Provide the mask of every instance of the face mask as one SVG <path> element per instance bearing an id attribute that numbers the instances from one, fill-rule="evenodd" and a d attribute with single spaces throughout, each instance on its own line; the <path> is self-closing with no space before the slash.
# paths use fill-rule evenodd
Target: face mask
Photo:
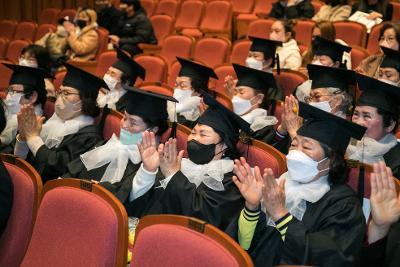
<path id="1" fill-rule="evenodd" d="M 74 103 L 72 103 L 67 100 L 62 96 L 59 96 L 56 101 L 55 106 L 55 111 L 58 117 L 63 120 L 65 121 L 73 118 L 80 114 L 81 110 L 81 101 Z"/>
<path id="2" fill-rule="evenodd" d="M 291 180 L 296 181 L 300 183 L 309 183 L 321 172 L 318 168 L 318 164 L 327 159 L 325 158 L 318 162 L 315 161 L 304 153 L 300 151 L 296 150 L 290 150 L 286 157 L 289 176 Z M 329 169 L 325 169 L 324 172 Z"/>
<path id="3" fill-rule="evenodd" d="M 60 36 L 64 37 L 68 35 L 68 33 L 63 26 L 59 25 L 58 24 L 56 34 Z"/>
<path id="4" fill-rule="evenodd" d="M 24 59 L 19 59 L 19 65 L 22 66 L 37 68 L 38 67 L 37 63 L 30 63 L 28 60 Z"/>
<path id="5" fill-rule="evenodd" d="M 113 91 L 118 83 L 119 81 L 116 79 L 112 77 L 108 74 L 105 74 L 103 78 L 103 79 L 107 85 L 110 90 Z"/>
<path id="6" fill-rule="evenodd" d="M 329 103 L 329 101 L 323 101 L 319 102 L 311 102 L 309 103 L 310 105 L 315 107 L 326 112 L 331 113 L 332 109 Z"/>
<path id="7" fill-rule="evenodd" d="M 323 65 L 319 59 L 318 59 L 314 61 L 313 60 L 312 64 L 320 66 L 324 66 Z"/>
<path id="8" fill-rule="evenodd" d="M 251 101 L 249 100 L 243 99 L 237 96 L 234 96 L 232 99 L 233 108 L 234 112 L 238 115 L 242 115 L 249 111 L 252 106 Z"/>
<path id="9" fill-rule="evenodd" d="M 76 22 L 77 26 L 81 29 L 82 29 L 87 25 L 87 21 L 79 19 L 77 19 Z"/>
<path id="10" fill-rule="evenodd" d="M 209 163 L 214 157 L 215 156 L 215 152 L 216 144 L 212 144 L 206 145 L 200 143 L 193 139 L 188 142 L 187 143 L 187 150 L 189 159 L 194 163 L 200 165 Z"/>
<path id="11" fill-rule="evenodd" d="M 256 58 L 248 57 L 246 60 L 246 66 L 249 66 L 247 67 L 259 70 L 262 70 L 263 66 L 263 63 L 261 61 L 254 59 Z"/>
<path id="12" fill-rule="evenodd" d="M 17 114 L 20 110 L 20 102 L 21 96 L 22 98 L 24 94 L 22 93 L 11 93 L 13 94 L 8 93 L 6 98 L 5 101 L 6 106 L 8 111 L 12 114 Z"/>
<path id="13" fill-rule="evenodd" d="M 132 133 L 129 131 L 123 128 L 121 128 L 120 132 L 120 136 L 119 138 L 121 143 L 125 145 L 134 145 L 142 141 L 142 134 L 143 132 Z"/>
<path id="14" fill-rule="evenodd" d="M 380 79 L 378 80 L 388 84 L 395 86 L 399 87 L 397 86 L 399 86 L 399 82 L 394 82 L 390 80 L 382 78 L 383 79 Z"/>
<path id="15" fill-rule="evenodd" d="M 191 97 L 192 95 L 192 91 L 190 90 L 174 89 L 173 97 L 179 101 L 180 102 L 181 102 Z"/>

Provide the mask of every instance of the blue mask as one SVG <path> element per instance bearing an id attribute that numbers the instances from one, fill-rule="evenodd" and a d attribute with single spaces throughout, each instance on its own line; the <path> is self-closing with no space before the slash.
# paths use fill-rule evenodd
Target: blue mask
<path id="1" fill-rule="evenodd" d="M 135 145 L 140 142 L 141 142 L 142 138 L 142 132 L 134 133 L 132 133 L 122 128 L 121 128 L 120 132 L 120 136 L 119 138 L 121 143 L 125 145 Z"/>

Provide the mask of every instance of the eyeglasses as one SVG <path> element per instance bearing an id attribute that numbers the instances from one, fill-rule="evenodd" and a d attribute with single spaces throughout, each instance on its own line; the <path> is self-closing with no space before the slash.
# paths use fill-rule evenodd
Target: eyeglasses
<path id="1" fill-rule="evenodd" d="M 336 91 L 330 94 L 317 94 L 308 96 L 304 98 L 305 102 L 308 103 L 312 102 L 314 101 L 319 102 L 321 97 L 327 96 L 328 97 L 336 95 L 341 93 L 343 92 L 339 90 L 337 91 Z"/>

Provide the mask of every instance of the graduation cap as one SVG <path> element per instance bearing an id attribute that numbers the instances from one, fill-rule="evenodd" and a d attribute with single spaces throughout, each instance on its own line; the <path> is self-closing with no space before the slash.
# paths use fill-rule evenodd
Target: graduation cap
<path id="1" fill-rule="evenodd" d="M 298 129 L 297 134 L 302 136 L 311 138 L 326 145 L 333 150 L 344 155 L 351 138 L 359 140 L 363 137 L 366 130 L 366 127 L 359 125 L 310 105 L 299 101 L 299 115 L 305 119 L 305 123 Z"/>
<path id="2" fill-rule="evenodd" d="M 346 52 L 350 52 L 352 48 L 347 46 L 342 45 L 334 41 L 328 40 L 324 38 L 317 36 L 316 36 L 313 42 L 316 48 L 314 52 L 315 55 L 324 55 L 328 56 L 334 61 L 338 61 L 342 63 L 343 53 Z"/>
<path id="3" fill-rule="evenodd" d="M 350 85 L 355 85 L 356 81 L 355 80 L 355 73 L 354 71 L 341 68 L 336 68 L 330 67 L 311 64 L 308 64 L 307 67 L 310 80 L 312 80 L 312 84 L 311 89 L 320 88 L 324 88 L 331 87 L 340 89 L 342 91 L 348 91 Z"/>
<path id="4" fill-rule="evenodd" d="M 247 86 L 253 88 L 258 91 L 260 91 L 265 94 L 266 94 L 269 88 L 277 88 L 277 85 L 274 76 L 270 73 L 239 65 L 240 64 L 233 64 L 234 69 L 238 78 L 238 82 L 237 82 L 236 86 Z"/>
<path id="5" fill-rule="evenodd" d="M 67 72 L 64 78 L 62 85 L 71 87 L 76 89 L 86 96 L 93 98 L 97 98 L 99 90 L 102 87 L 108 89 L 108 87 L 104 81 L 104 80 L 92 74 L 74 66 L 68 63 L 64 63 L 65 67 L 67 68 Z"/>
<path id="6" fill-rule="evenodd" d="M 370 106 L 378 108 L 393 114 L 398 115 L 400 111 L 399 107 L 400 105 L 400 88 L 367 76 L 356 73 L 356 79 L 358 83 L 358 86 L 362 93 L 357 101 L 357 106 Z"/>
<path id="7" fill-rule="evenodd" d="M 196 63 L 192 61 L 177 57 L 177 59 L 181 65 L 181 69 L 178 76 L 184 76 L 197 79 L 204 83 L 204 84 L 208 84 L 209 78 L 213 78 L 218 79 L 218 77 L 212 68 Z M 207 88 L 200 88 L 203 89 L 209 89 Z"/>
<path id="8" fill-rule="evenodd" d="M 396 50 L 390 49 L 382 46 L 379 48 L 381 48 L 385 55 L 383 60 L 381 64 L 380 63 L 380 67 L 385 68 L 393 68 L 400 72 L 400 52 Z"/>
<path id="9" fill-rule="evenodd" d="M 40 68 L 37 68 L 17 65 L 13 64 L 4 63 L 2 64 L 13 71 L 13 73 L 9 82 L 10 86 L 12 84 L 20 84 L 34 87 L 37 89 L 41 90 L 45 90 L 45 84 L 44 79 L 47 78 L 54 78 L 48 72 Z"/>
<path id="10" fill-rule="evenodd" d="M 132 83 L 136 82 L 137 77 L 140 77 L 143 81 L 145 78 L 145 74 L 146 72 L 144 68 L 128 56 L 122 49 L 118 48 L 116 48 L 118 60 L 111 66 L 120 70 L 128 76 Z"/>
<path id="11" fill-rule="evenodd" d="M 275 63 L 276 58 L 276 62 L 278 74 L 280 74 L 280 67 L 279 56 L 280 55 L 276 53 L 277 46 L 278 47 L 282 46 L 282 42 L 273 40 L 260 38 L 251 36 L 249 36 L 249 39 L 252 40 L 252 44 L 249 50 L 249 51 L 258 52 L 262 52 L 264 55 L 264 57 L 267 61 L 267 59 L 272 58 L 273 59 L 273 63 Z"/>
<path id="12" fill-rule="evenodd" d="M 167 109 L 167 101 L 178 102 L 175 98 L 165 95 L 131 87 L 126 87 L 127 92 L 128 96 L 128 101 L 126 109 L 126 112 L 131 115 L 136 115 L 148 121 L 153 122 L 164 119 L 167 120 L 168 116 Z"/>
<path id="13" fill-rule="evenodd" d="M 202 93 L 203 101 L 208 107 L 204 113 L 200 116 L 197 123 L 209 126 L 215 130 L 221 137 L 229 148 L 235 148 L 239 137 L 240 130 L 250 134 L 250 124 L 248 123 L 239 116 L 224 106 L 207 93 L 203 91 Z"/>

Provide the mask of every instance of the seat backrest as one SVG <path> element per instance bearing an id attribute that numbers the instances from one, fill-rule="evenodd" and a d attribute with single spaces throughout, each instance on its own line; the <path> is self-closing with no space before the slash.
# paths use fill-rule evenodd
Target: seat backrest
<path id="1" fill-rule="evenodd" d="M 349 45 L 355 45 L 359 46 L 364 47 L 366 42 L 367 32 L 366 26 L 360 23 L 355 22 L 351 21 L 338 21 L 333 23 L 335 28 L 336 34 L 336 38 L 344 41 Z"/>
<path id="2" fill-rule="evenodd" d="M 267 39 L 269 38 L 271 28 L 273 23 L 274 23 L 274 19 L 259 19 L 250 23 L 249 26 L 247 34 L 248 38 L 250 36 L 262 38 Z"/>
<path id="3" fill-rule="evenodd" d="M 161 0 L 163 1 L 159 1 L 155 9 L 154 13 L 155 15 L 162 14 L 167 15 L 173 18 L 175 18 L 177 14 L 179 7 L 179 1 L 177 0 Z"/>
<path id="4" fill-rule="evenodd" d="M 396 2 L 392 1 L 391 3 L 393 7 L 393 12 L 391 21 L 398 21 L 396 22 L 400 21 L 400 3 L 398 2 Z"/>
<path id="5" fill-rule="evenodd" d="M 376 54 L 379 50 L 379 43 L 380 31 L 383 25 L 384 24 L 378 24 L 373 27 L 372 28 L 369 34 L 367 46 L 367 49 L 370 54 Z"/>
<path id="6" fill-rule="evenodd" d="M 14 38 L 15 40 L 22 39 L 30 41 L 34 40 L 34 37 L 36 33 L 37 25 L 36 23 L 32 22 L 20 22 L 17 26 L 15 31 Z"/>
<path id="7" fill-rule="evenodd" d="M 34 222 L 39 205 L 43 187 L 41 178 L 37 171 L 27 162 L 19 158 L 12 155 L 0 154 L 0 158 L 3 162 L 12 180 L 14 189 L 13 196 L 13 205 L 7 225 L 0 239 L 0 266 L 4 266 L 15 267 L 19 266 L 25 254 L 31 235 Z"/>
<path id="8" fill-rule="evenodd" d="M 4 38 L 10 41 L 13 40 L 14 35 L 16 27 L 17 27 L 17 23 L 16 21 L 8 20 L 4 20 L 0 21 L 0 38 Z"/>
<path id="9" fill-rule="evenodd" d="M 191 132 L 191 129 L 183 125 L 179 124 L 177 124 L 176 134 L 177 144 L 177 148 L 179 151 L 184 150 L 184 155 L 182 156 L 188 158 L 187 149 L 187 139 Z M 172 129 L 170 128 L 160 137 L 160 142 L 165 143 L 170 138 Z"/>
<path id="10" fill-rule="evenodd" d="M 55 104 L 56 98 L 54 97 L 48 96 L 45 103 L 43 110 L 43 115 L 48 119 L 54 114 L 55 110 Z"/>
<path id="11" fill-rule="evenodd" d="M 99 44 L 98 49 L 96 53 L 96 58 L 98 61 L 99 56 L 103 53 L 107 51 L 107 49 L 109 38 L 109 33 L 107 29 L 100 27 L 97 30 L 97 31 L 99 38 L 98 40 Z"/>
<path id="12" fill-rule="evenodd" d="M 273 147 L 265 143 L 258 140 L 251 140 L 251 145 L 248 145 L 241 142 L 237 144 L 238 149 L 242 156 L 245 157 L 250 166 L 253 167 L 258 166 L 262 171 L 266 168 L 271 168 L 275 175 L 275 177 L 278 177 L 287 171 L 286 159 L 285 155 L 284 155 Z"/>
<path id="13" fill-rule="evenodd" d="M 358 67 L 362 60 L 368 57 L 369 55 L 368 51 L 365 49 L 361 47 L 356 46 L 352 46 L 352 49 L 350 53 L 351 57 L 352 70 Z"/>
<path id="14" fill-rule="evenodd" d="M 170 66 L 173 61 L 176 60 L 176 57 L 189 58 L 191 57 L 192 52 L 195 41 L 193 37 L 182 35 L 171 35 L 163 39 L 164 40 L 163 45 L 160 52 L 160 56 L 162 56 L 167 62 L 169 66 Z"/>
<path id="15" fill-rule="evenodd" d="M 6 51 L 7 51 L 8 44 L 8 40 L 1 38 L 0 39 L 0 60 L 4 59 Z"/>
<path id="16" fill-rule="evenodd" d="M 180 30 L 178 29 L 187 28 L 195 28 L 199 27 L 202 18 L 204 6 L 204 2 L 199 0 L 190 0 L 182 3 L 181 7 L 176 19 L 175 25 L 175 29 Z"/>
<path id="17" fill-rule="evenodd" d="M 235 63 L 243 65 L 245 65 L 245 61 L 248 55 L 250 47 L 251 47 L 252 43 L 252 41 L 245 39 L 247 40 L 239 40 L 235 42 L 232 48 L 231 54 L 230 57 L 230 61 L 231 63 Z"/>
<path id="18" fill-rule="evenodd" d="M 140 220 L 136 230 L 136 238 L 133 249 L 133 259 L 130 266 L 174 266 L 178 267 L 195 265 L 209 267 L 219 266 L 236 267 L 252 267 L 253 265 L 249 256 L 237 243 L 221 230 L 213 226 L 195 218 L 177 215 L 150 215 L 144 217 Z M 154 253 L 154 248 L 158 251 L 162 251 L 162 253 Z"/>
<path id="19" fill-rule="evenodd" d="M 5 89 L 8 87 L 12 74 L 13 73 L 11 69 L 8 68 L 2 64 L 0 64 L 0 74 L 1 72 L 0 79 L 0 89 Z M 1 62 L 10 63 L 14 63 L 12 62 L 2 60 Z"/>
<path id="20" fill-rule="evenodd" d="M 174 28 L 174 19 L 171 17 L 167 15 L 153 15 L 150 19 L 157 39 L 158 45 L 162 46 L 163 44 L 164 38 L 172 33 Z"/>
<path id="21" fill-rule="evenodd" d="M 120 267 L 126 266 L 128 238 L 128 219 L 125 209 L 118 199 L 104 187 L 85 180 L 73 179 L 57 179 L 46 182 L 43 198 L 39 208 L 31 240 L 21 266 L 116 266 Z"/>
<path id="22" fill-rule="evenodd" d="M 176 60 L 174 60 L 170 65 L 169 71 L 168 74 L 168 79 L 167 84 L 172 87 L 176 86 L 175 85 L 176 79 L 177 78 L 180 71 L 181 67 L 180 63 Z"/>
<path id="23" fill-rule="evenodd" d="M 326 4 L 325 3 L 321 1 L 317 0 L 312 0 L 311 3 L 314 9 L 314 12 L 315 14 L 318 13 L 322 6 Z"/>
<path id="24" fill-rule="evenodd" d="M 98 63 L 96 69 L 96 75 L 99 77 L 103 77 L 111 65 L 112 66 L 117 60 L 117 55 L 116 51 L 112 50 L 114 51 L 108 51 L 101 53 L 98 59 Z"/>
<path id="25" fill-rule="evenodd" d="M 298 20 L 295 26 L 295 34 L 296 32 L 295 38 L 297 42 L 300 42 L 307 45 L 308 47 L 311 43 L 312 37 L 312 32 L 313 28 L 315 25 L 315 21 L 311 20 Z"/>
<path id="26" fill-rule="evenodd" d="M 229 29 L 232 19 L 233 12 L 233 8 L 232 4 L 228 1 L 221 1 L 215 0 L 217 1 L 211 1 L 206 4 L 205 13 L 199 28 L 206 30 L 220 30 Z"/>
<path id="27" fill-rule="evenodd" d="M 356 192 L 358 192 L 358 184 L 359 180 L 360 168 L 358 167 L 351 167 L 349 172 L 348 175 L 348 179 L 347 184 Z M 371 182 L 370 180 L 372 171 L 372 167 L 368 165 L 365 165 L 364 182 L 364 198 L 365 198 L 369 199 L 371 194 Z"/>
<path id="28" fill-rule="evenodd" d="M 40 23 L 38 24 L 51 24 L 56 25 L 57 23 L 58 14 L 60 13 L 60 9 L 56 8 L 47 8 L 42 10 L 39 16 L 38 22 Z"/>
<path id="29" fill-rule="evenodd" d="M 284 69 L 286 70 L 281 70 L 279 75 L 274 69 L 274 76 L 277 82 L 285 96 L 288 96 L 293 93 L 297 86 L 299 85 L 308 79 L 306 75 L 298 71 L 290 70 Z"/>
<path id="30" fill-rule="evenodd" d="M 63 9 L 58 15 L 58 19 L 63 18 L 67 16 L 68 16 L 70 20 L 72 20 L 76 17 L 77 11 L 76 9 Z"/>
<path id="31" fill-rule="evenodd" d="M 215 91 L 216 97 L 215 95 L 215 99 L 228 109 L 232 111 L 233 111 L 233 105 L 231 99 L 226 96 L 226 94 Z"/>
<path id="32" fill-rule="evenodd" d="M 210 88 L 214 88 L 215 91 L 221 94 L 226 94 L 225 89 L 225 79 L 228 75 L 234 77 L 232 78 L 237 79 L 237 77 L 233 67 L 231 64 L 222 64 L 213 69 L 218 78 L 218 80 L 212 79 L 213 83 L 211 84 Z"/>
<path id="33" fill-rule="evenodd" d="M 140 2 L 142 6 L 146 11 L 148 17 L 151 17 L 153 14 L 155 8 L 155 4 L 154 0 L 140 0 Z"/>
<path id="34" fill-rule="evenodd" d="M 136 62 L 142 66 L 146 71 L 145 79 L 144 81 L 140 78 L 138 77 L 136 81 L 135 85 L 139 85 L 143 82 L 164 82 L 166 79 L 168 71 L 168 65 L 167 63 L 162 57 L 153 55 L 145 55 L 141 54 L 143 55 L 138 55 L 134 58 Z"/>
<path id="35" fill-rule="evenodd" d="M 120 133 L 121 121 L 122 120 L 124 115 L 121 113 L 115 110 L 110 110 L 110 113 L 106 116 L 104 124 L 103 133 L 103 139 L 108 140 L 113 136 L 111 135 L 116 134 L 118 137 Z"/>
<path id="36" fill-rule="evenodd" d="M 25 40 L 14 40 L 9 43 L 8 48 L 6 54 L 6 58 L 15 64 L 18 63 L 19 58 L 21 54 L 22 49 L 29 45 L 29 42 Z"/>
<path id="37" fill-rule="evenodd" d="M 204 62 L 213 68 L 218 65 L 222 64 L 226 62 L 228 53 L 230 53 L 231 47 L 230 41 L 222 38 L 210 37 L 204 37 L 198 41 L 195 45 L 194 52 L 193 56 L 195 60 L 199 60 Z"/>
<path id="38" fill-rule="evenodd" d="M 150 91 L 152 92 L 166 95 L 171 96 L 173 95 L 173 88 L 166 84 L 158 82 L 145 82 L 140 85 L 140 88 L 146 90 L 146 91 Z"/>
<path id="39" fill-rule="evenodd" d="M 53 24 L 40 24 L 37 29 L 36 32 L 34 39 L 34 41 L 36 41 L 43 37 L 43 36 L 49 32 L 56 32 L 57 27 Z"/>
<path id="40" fill-rule="evenodd" d="M 55 79 L 53 85 L 54 83 L 55 91 L 57 92 L 62 84 L 63 81 L 66 74 L 66 70 L 62 70 L 64 71 L 60 71 L 55 74 Z"/>
<path id="41" fill-rule="evenodd" d="M 247 13 L 252 13 L 256 0 L 249 0 L 245 1 L 241 0 L 232 0 L 234 14 Z"/>
<path id="42" fill-rule="evenodd" d="M 305 44 L 301 43 L 297 43 L 298 46 L 300 50 L 300 54 L 303 55 L 307 52 L 309 46 Z"/>
<path id="43" fill-rule="evenodd" d="M 275 1 L 269 0 L 256 0 L 256 2 L 253 13 L 255 13 L 254 14 L 265 15 L 269 14 L 272 8 L 272 6 Z"/>

